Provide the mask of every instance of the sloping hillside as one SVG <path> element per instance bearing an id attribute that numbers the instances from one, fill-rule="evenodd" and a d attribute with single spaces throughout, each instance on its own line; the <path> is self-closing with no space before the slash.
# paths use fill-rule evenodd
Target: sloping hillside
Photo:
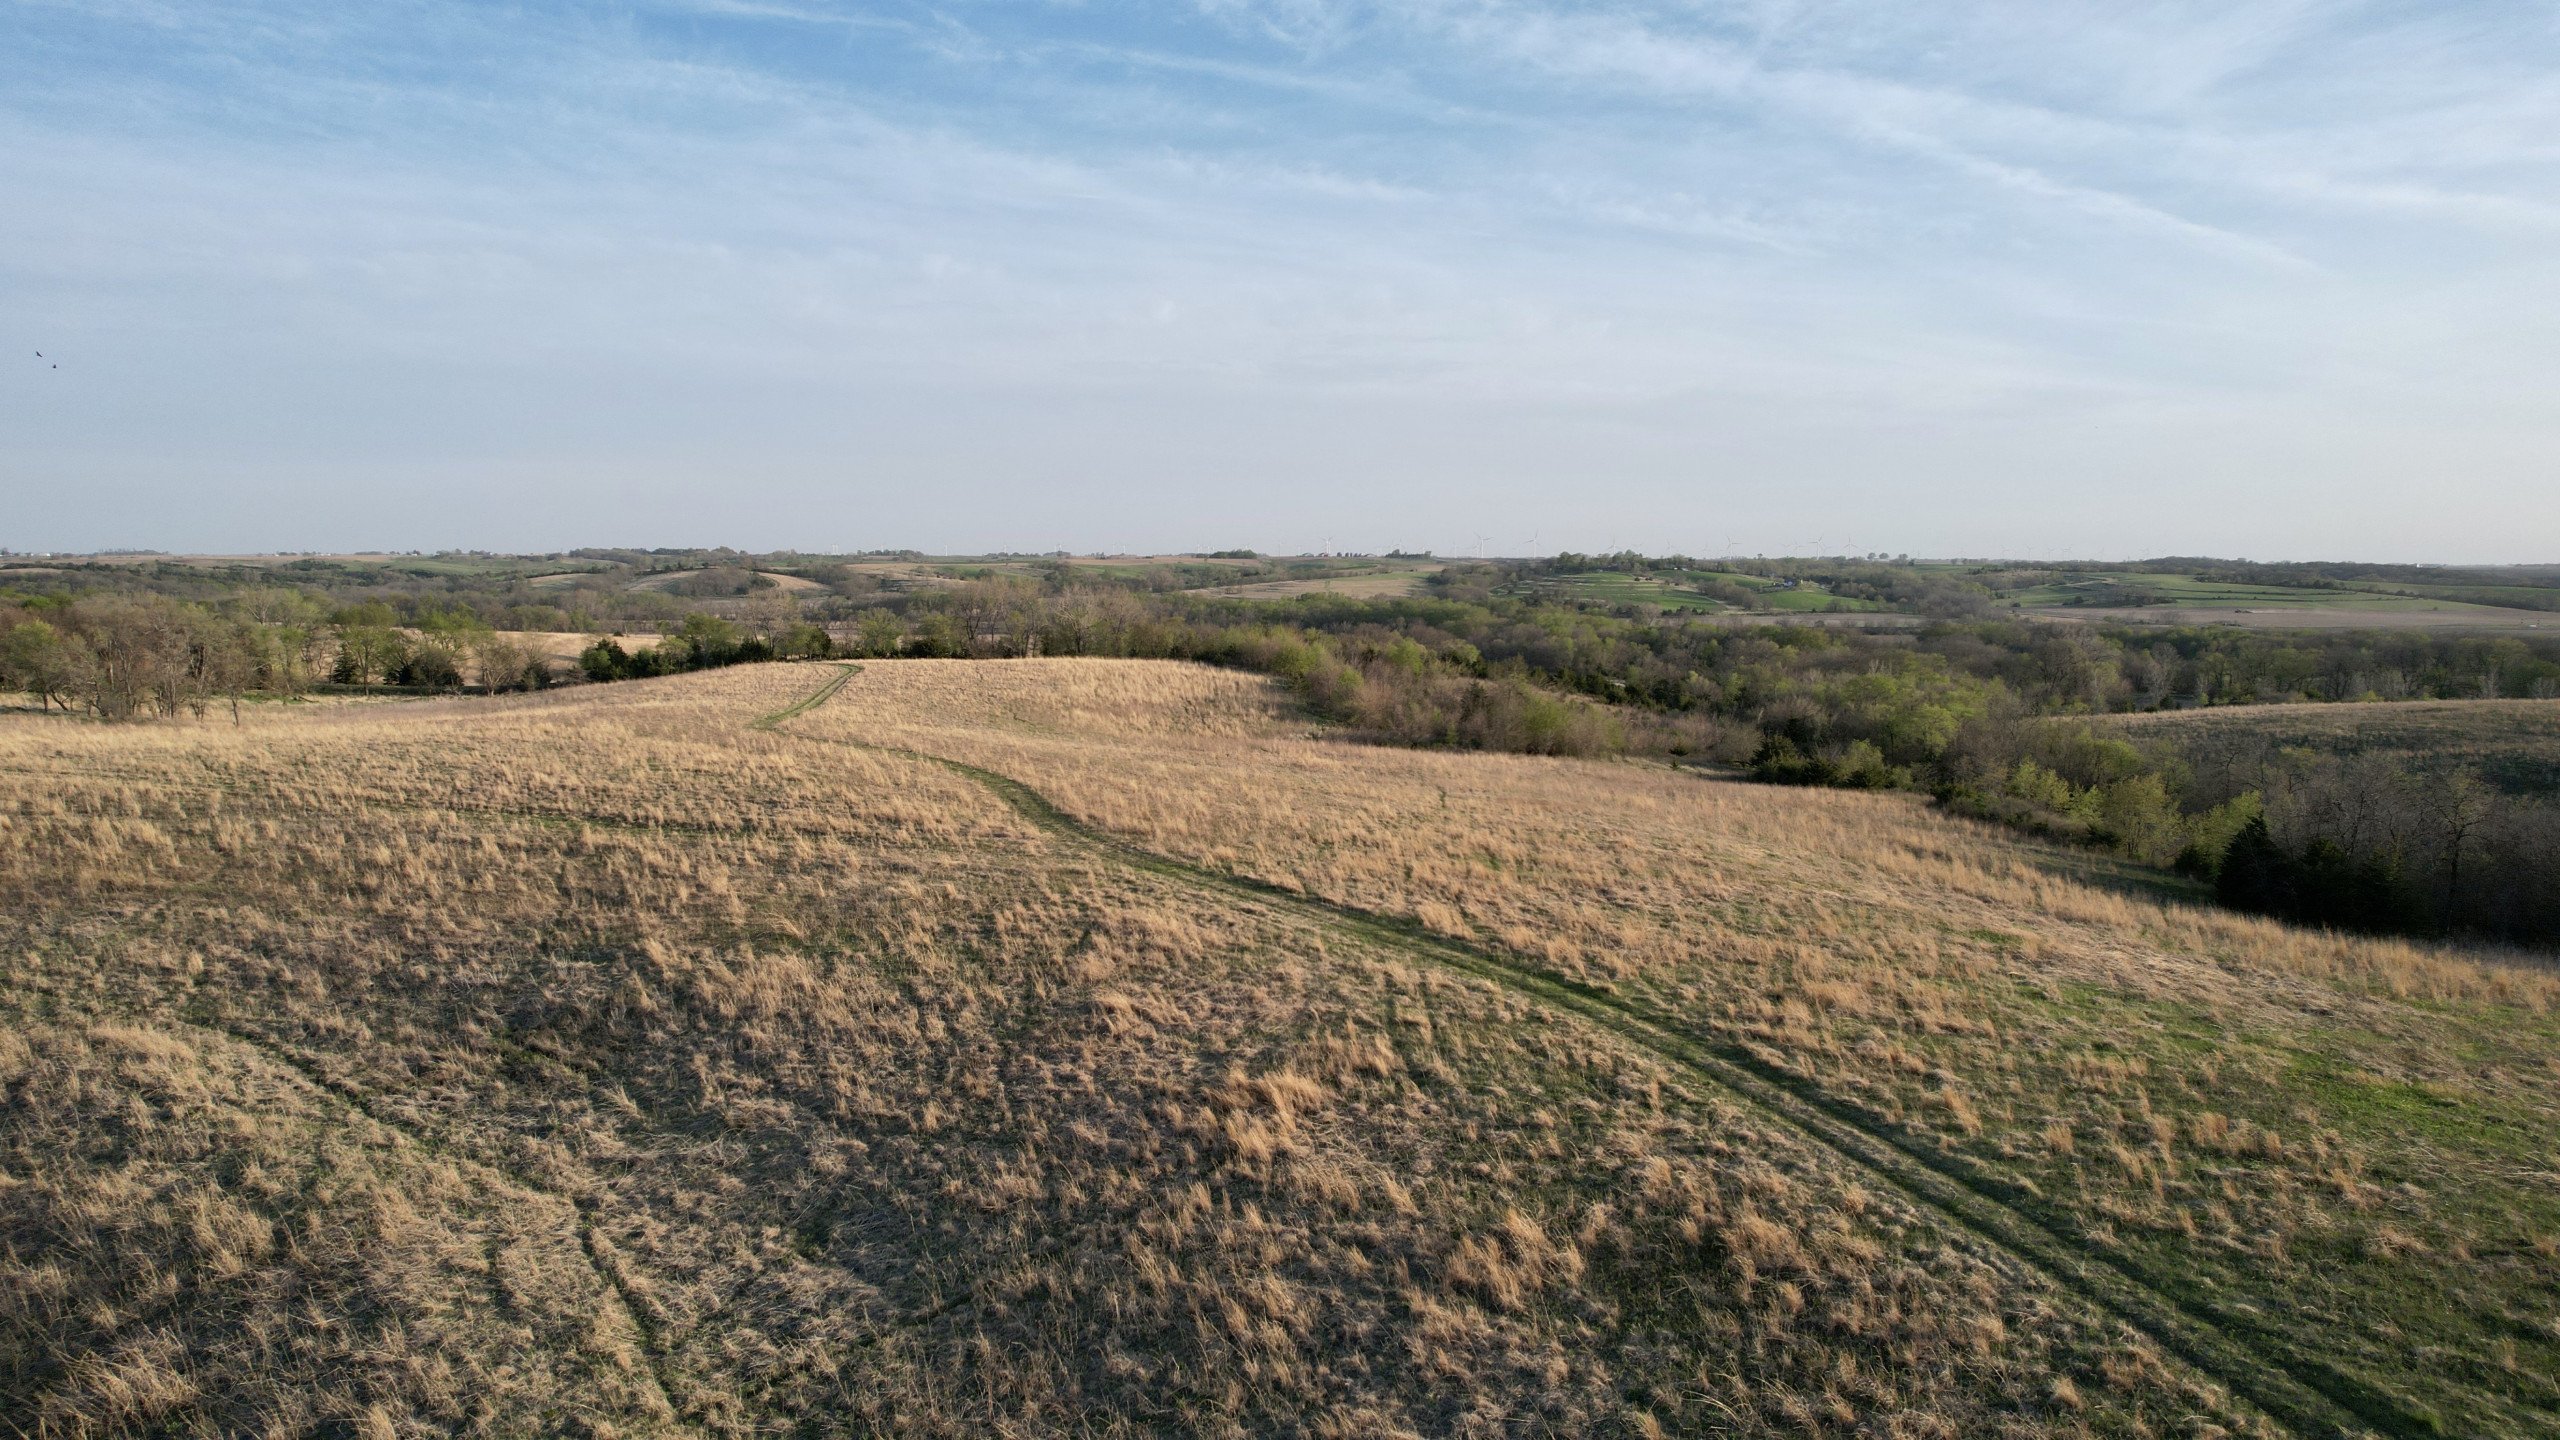
<path id="1" fill-rule="evenodd" d="M 2137 742 L 2167 741 L 2199 768 L 2261 765 L 2287 751 L 2342 758 L 2376 756 L 2399 768 L 2420 773 L 2474 772 L 2490 786 L 2513 795 L 2560 797 L 2560 700 L 2463 700 L 2209 707 L 2100 717 L 2091 722 L 2096 730 Z"/>
<path id="2" fill-rule="evenodd" d="M 48 1433 L 666 1434 L 1839 1434 L 2540 1433 L 2554 1421 L 2559 1051 L 2548 981 L 2510 964 L 2140 904 L 2066 873 L 2068 863 L 1891 797 L 1765 790 L 1637 766 L 1386 750 L 1315 735 L 1257 678 L 1149 662 L 912 662 L 743 669 L 540 696 L 272 714 L 231 726 L 108 727 L 26 716 L 0 723 L 0 1086 L 0 1411 Z"/>

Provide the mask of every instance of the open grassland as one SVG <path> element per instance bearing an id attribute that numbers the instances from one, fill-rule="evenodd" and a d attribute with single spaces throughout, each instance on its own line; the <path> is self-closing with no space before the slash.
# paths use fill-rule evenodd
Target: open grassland
<path id="1" fill-rule="evenodd" d="M 2134 741 L 2168 740 L 2193 762 L 2238 765 L 2290 749 L 2337 757 L 2377 756 L 2416 772 L 2469 771 L 2508 794 L 2560 797 L 2560 700 L 2465 700 L 2217 707 L 2097 717 L 2089 722 L 2093 728 Z"/>
<path id="2" fill-rule="evenodd" d="M 7 956 L 0 1126 L 0 1409 L 37 1433 L 1140 1434 L 1901 1433 L 2161 1433 L 2198 1414 L 2249 1426 L 2215 1392 L 2005 1254 L 1850 1172 L 1800 1135 L 1610 1032 L 1306 918 L 1062 844 L 977 783 L 932 764 L 797 737 L 828 669 L 760 667 L 551 696 L 253 716 L 247 726 L 104 727 L 20 718 L 0 734 Z M 1260 691 L 1189 696 L 1191 671 L 1169 671 L 1198 728 L 1262 723 Z"/>
<path id="3" fill-rule="evenodd" d="M 1756 789 L 1644 766 L 1373 749 L 1312 732 L 1260 678 L 1158 662 L 919 662 L 755 667 L 517 698 L 253 712 L 244 726 L 0 720 L 0 1412 L 30 1434 L 2096 1435 L 2549 1432 L 2560 1356 L 2555 987 L 2503 958 L 2312 936 L 2097 890 L 2050 857 L 1891 796 Z"/>
<path id="4" fill-rule="evenodd" d="M 2031 607 L 2120 604 L 2116 597 L 2128 592 L 2142 592 L 2157 604 L 2196 608 L 2252 607 L 2291 610 L 2345 609 L 2379 613 L 2438 610 L 2459 611 L 2494 609 L 2451 600 L 2365 588 L 2262 585 L 2204 578 L 2188 574 L 2148 572 L 2102 572 L 2061 577 L 2029 589 L 2003 592 L 2003 598 L 2016 599 Z"/>
<path id="5" fill-rule="evenodd" d="M 2450 600 L 2486 606 L 2502 606 L 2549 611 L 2560 608 L 2560 594 L 2547 585 L 2448 584 L 2444 585 L 2379 583 L 2360 587 L 2382 593 L 2397 594 L 2436 600 Z"/>
<path id="6" fill-rule="evenodd" d="M 1057 661 L 1043 667 L 872 666 L 802 727 L 938 753 L 1032 782 L 1070 815 L 1148 849 L 1417 925 L 1597 994 L 1641 1022 L 1696 1039 L 1948 1174 L 2344 1410 L 2383 1433 L 2534 1434 L 2552 1427 L 2560 1373 L 2560 1183 L 2548 1161 L 2560 1132 L 2560 991 L 2535 961 L 2309 933 L 2213 911 L 2147 902 L 2085 884 L 2066 860 L 1929 812 L 1911 797 L 1804 793 L 1704 782 L 1638 766 L 1356 748 L 1296 727 L 1243 677 Z"/>
<path id="7" fill-rule="evenodd" d="M 1251 599 L 1278 599 L 1310 594 L 1327 594 L 1360 598 L 1380 598 L 1420 594 L 1423 580 L 1444 567 L 1435 563 L 1391 568 L 1347 570 L 1340 574 L 1320 577 L 1196 587 L 1222 596 Z"/>
<path id="8" fill-rule="evenodd" d="M 1671 612 L 1689 611 L 1715 613 L 1733 608 L 1666 578 L 1611 572 L 1602 572 L 1559 577 L 1537 583 L 1534 592 L 1544 597 L 1610 605 L 1649 604 Z"/>
<path id="9" fill-rule="evenodd" d="M 1736 613 L 1736 607 L 1701 593 L 1695 587 L 1702 583 L 1720 584 L 1749 594 L 1751 602 L 1748 613 L 1780 613 L 1792 616 L 1882 611 L 1877 602 L 1835 594 L 1810 581 L 1789 585 L 1768 577 L 1727 571 L 1693 570 L 1642 576 L 1616 571 L 1598 571 L 1549 577 L 1531 583 L 1530 591 L 1544 598 L 1614 605 L 1649 604 L 1671 612 Z"/>
<path id="10" fill-rule="evenodd" d="M 2494 588 L 2430 594 L 2427 587 L 2332 586 L 2328 587 L 2262 585 L 2204 578 L 2189 574 L 2110 571 L 2063 575 L 2032 587 L 1996 589 L 1997 598 L 2055 617 L 2112 623 L 2149 623 L 2173 625 L 2228 624 L 2254 628 L 2537 628 L 2556 619 L 2549 611 L 2472 602 L 2505 597 Z M 2506 592 L 2528 601 L 2547 597 L 2551 592 L 2506 586 Z"/>
<path id="11" fill-rule="evenodd" d="M 1779 612 L 1867 612 L 1883 608 L 1872 601 L 1833 594 L 1818 583 L 1807 581 L 1789 585 L 1765 576 L 1710 570 L 1690 573 L 1686 578 L 1734 585 L 1754 593 L 1756 608 Z"/>
<path id="12" fill-rule="evenodd" d="M 623 588 L 634 591 L 666 590 L 686 580 L 702 575 L 704 570 L 660 571 L 628 584 Z M 809 593 L 823 591 L 826 587 L 817 582 L 800 576 L 768 571 L 755 571 L 754 576 L 782 592 Z"/>
<path id="13" fill-rule="evenodd" d="M 2229 626 L 2246 629 L 2309 630 L 2472 630 L 2488 631 L 2560 629 L 2560 616 L 2545 612 L 2449 604 L 2388 608 L 2354 604 L 2323 606 L 2209 608 L 2187 605 L 2131 607 L 2045 607 L 2033 611 L 2038 617 L 2107 625 L 2156 625 L 2168 627 Z M 2363 598 L 2363 592 L 2345 592 Z"/>
<path id="14" fill-rule="evenodd" d="M 505 631 L 498 634 L 550 662 L 555 674 L 566 675 L 576 672 L 578 656 L 602 639 L 608 639 L 629 653 L 655 648 L 662 636 L 646 633 L 603 636 L 594 633 L 573 631 Z"/>

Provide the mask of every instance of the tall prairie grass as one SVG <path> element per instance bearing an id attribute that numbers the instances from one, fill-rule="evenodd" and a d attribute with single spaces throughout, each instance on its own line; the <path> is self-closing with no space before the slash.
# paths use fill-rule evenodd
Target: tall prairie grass
<path id="1" fill-rule="evenodd" d="M 1879 1127 L 1926 1137 L 2046 1219 L 2163 1284 L 2211 1283 L 2270 1312 L 2306 1315 L 2282 1342 L 2419 1392 L 2409 1411 L 2460 1414 L 2492 1434 L 2549 1397 L 2560 1374 L 2560 1331 L 2544 1326 L 2509 1365 L 2416 1381 L 2436 1347 L 2494 1348 L 2559 1273 L 2560 1194 L 2515 1168 L 2560 1134 L 2560 976 L 2533 954 L 2325 933 L 2234 914 L 2098 860 L 1935 811 L 1913 796 L 1754 787 L 1658 765 L 1389 749 L 1346 743 L 1227 674 L 1175 666 L 1067 660 L 1006 665 L 874 664 L 801 728 L 951 756 L 1025 780 L 1084 821 L 1166 853 L 1363 909 L 1386 911 L 1614 993 L 1854 1100 Z M 1185 720 L 1208 699 L 1229 697 L 1254 728 Z"/>
<path id="2" fill-rule="evenodd" d="M 1765 791 L 1643 766 L 1343 745 L 1254 676 L 1160 663 L 871 662 L 823 707 L 756 729 L 834 672 L 774 665 L 532 696 L 253 712 L 243 722 L 119 728 L 31 715 L 0 723 L 0 1410 L 40 1433 L 1251 1435 L 2250 1433 L 2263 1426 L 2156 1347 L 1798 1134 L 1618 1038 L 1506 991 L 1045 834 L 970 779 L 886 745 L 998 768 L 1135 842 L 1422 922 L 1605 987 L 1720 1042 L 1747 1043 L 1960 1157 L 2035 1186 L 2096 1244 L 2333 1310 L 2339 1284 L 2367 1284 L 2401 1334 L 2322 1317 L 2375 1367 L 2532 1311 L 2560 1248 L 2529 1166 L 2478 1137 L 2537 1144 L 2552 1089 L 2549 986 L 2494 956 L 2313 937 L 2104 889 L 2051 855 L 1890 796 Z M 2426 1395 L 2474 1433 L 2497 1433 L 2549 1371 L 2541 1343 L 2510 1324 Z M 2517 1127 L 2376 1125 L 2374 1104 Z"/>

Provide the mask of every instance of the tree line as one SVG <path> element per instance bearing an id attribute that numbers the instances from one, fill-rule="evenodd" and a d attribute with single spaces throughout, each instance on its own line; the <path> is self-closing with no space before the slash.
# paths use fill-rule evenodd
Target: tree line
<path id="1" fill-rule="evenodd" d="M 673 631 L 646 647 L 628 648 L 615 637 L 600 637 L 577 657 L 580 670 L 589 681 L 610 682 L 767 661 L 828 658 L 838 652 L 827 629 L 806 621 L 796 621 L 768 635 L 714 615 L 696 612 Z"/>
<path id="2" fill-rule="evenodd" d="M 1649 753 L 1725 762 L 1768 782 L 1922 790 L 1957 811 L 2110 850 L 2210 882 L 2228 903 L 2309 922 L 2424 934 L 2474 934 L 2531 944 L 2560 944 L 2560 841 L 2548 802 L 2489 791 L 2458 772 L 2432 775 L 2379 756 L 2358 762 L 2288 755 L 2204 765 L 2164 742 L 2141 746 L 2095 734 L 2080 717 L 2166 708 L 2289 701 L 2555 696 L 2560 693 L 2560 637 L 2107 628 L 1981 618 L 1876 633 L 1779 624 L 1742 628 L 1509 598 L 1461 573 L 1435 597 L 1375 599 L 1311 596 L 1276 604 L 988 582 L 869 612 L 847 654 L 1156 656 L 1238 665 L 1279 675 L 1321 713 L 1389 742 L 1570 754 Z"/>
<path id="3" fill-rule="evenodd" d="M 68 601 L 0 606 L 0 685 L 29 694 L 45 709 L 81 710 L 109 720 L 190 714 L 201 718 L 216 702 L 227 702 L 236 718 L 243 697 L 264 691 L 297 692 L 308 687 L 317 655 L 313 627 L 263 617 L 251 606 L 222 611 L 156 596 L 110 595 Z"/>
<path id="4" fill-rule="evenodd" d="M 1971 616 L 1886 632 L 1716 623 L 1567 602 L 1513 590 L 1520 566 L 1451 566 L 1426 596 L 1262 601 L 1180 592 L 1064 566 L 864 598 L 771 595 L 737 618 L 694 609 L 649 644 L 600 636 L 578 659 L 586 679 L 618 680 L 762 660 L 812 657 L 1089 655 L 1187 659 L 1272 673 L 1319 713 L 1384 742 L 1559 754 L 1645 753 L 1728 765 L 1770 782 L 1922 790 L 1961 812 L 2095 845 L 2213 881 L 2231 903 L 2325 923 L 2553 942 L 2550 811 L 2533 798 L 2444 789 L 2455 781 L 2384 761 L 2267 760 L 2245 769 L 2095 735 L 2075 716 L 2244 702 L 2560 695 L 2560 636 L 2114 629 Z M 313 685 L 528 688 L 549 679 L 541 658 L 476 607 L 419 597 L 333 605 L 323 596 L 270 587 L 197 604 L 149 594 L 54 595 L 0 604 L 0 680 L 58 706 L 116 719 L 190 713 L 255 692 L 294 694 Z M 1858 583 L 1838 565 L 1827 585 Z"/>
<path id="5" fill-rule="evenodd" d="M 314 598 L 284 589 L 240 592 L 215 603 L 196 603 L 148 593 L 36 596 L 0 603 L 0 687 L 30 695 L 45 710 L 79 711 L 109 721 L 206 714 L 216 703 L 227 705 L 235 720 L 249 696 L 294 698 L 326 685 L 393 686 L 420 691 L 531 689 L 549 682 L 544 657 L 513 634 L 488 629 L 468 613 L 430 616 L 422 629 L 399 628 L 389 607 L 373 604 L 331 610 Z"/>

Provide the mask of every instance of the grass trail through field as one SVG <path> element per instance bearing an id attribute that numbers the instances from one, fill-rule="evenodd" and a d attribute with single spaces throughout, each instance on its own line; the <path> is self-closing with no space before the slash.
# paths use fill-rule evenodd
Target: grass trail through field
<path id="1" fill-rule="evenodd" d="M 639 1344 L 645 1377 L 669 1424 L 685 1435 L 698 1433 L 684 1423 L 668 1381 L 662 1342 L 620 1267 L 598 1248 L 592 1202 L 557 1190 L 514 1167 L 493 1163 L 461 1150 L 411 1122 L 387 1113 L 369 1092 L 331 1075 L 288 1047 L 263 1035 L 198 1018 L 186 1018 L 179 1022 L 198 1032 L 248 1049 L 355 1114 L 419 1151 L 471 1168 L 505 1186 L 569 1210 L 581 1254 Z"/>
<path id="2" fill-rule="evenodd" d="M 930 762 L 979 783 L 1040 829 L 1131 867 L 1296 915 L 1321 929 L 1459 971 L 1578 1017 L 1726 1091 L 1972 1235 L 1998 1248 L 2152 1341 L 2294 1430 L 2311 1435 L 2431 1435 L 2438 1429 L 2391 1398 L 2317 1360 L 2295 1355 L 2283 1336 L 2112 1258 L 2085 1253 L 2083 1242 L 2032 1216 L 2015 1188 L 1911 1139 L 1744 1047 L 1703 1040 L 1614 995 L 1431 932 L 1415 920 L 1322 900 L 1260 881 L 1174 859 L 1086 826 L 1019 779 L 941 756 L 890 746 L 838 741 L 853 747 Z M 810 696 L 755 722 L 756 728 L 775 729 L 836 695 L 860 667 L 847 665 Z"/>

